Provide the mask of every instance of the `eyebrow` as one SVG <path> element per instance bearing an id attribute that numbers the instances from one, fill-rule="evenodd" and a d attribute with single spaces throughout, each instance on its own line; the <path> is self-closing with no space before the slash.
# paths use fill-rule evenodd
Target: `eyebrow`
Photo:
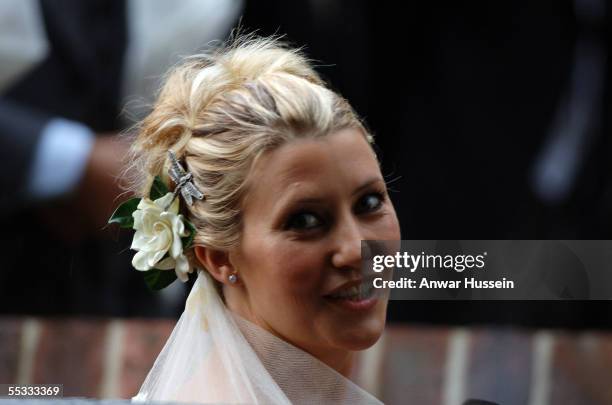
<path id="1" fill-rule="evenodd" d="M 373 177 L 365 182 L 360 186 L 356 189 L 354 191 L 352 194 L 353 196 L 357 194 L 371 186 L 371 185 L 375 183 L 380 182 L 384 183 L 384 180 L 379 177 Z"/>
<path id="2" fill-rule="evenodd" d="M 358 194 L 369 187 L 373 184 L 380 182 L 384 183 L 384 180 L 379 177 L 375 177 L 366 181 L 352 192 L 351 196 Z M 308 204 L 319 203 L 324 200 L 324 198 L 312 197 L 301 198 L 291 202 L 297 204 Z M 286 203 L 286 199 L 285 200 Z"/>

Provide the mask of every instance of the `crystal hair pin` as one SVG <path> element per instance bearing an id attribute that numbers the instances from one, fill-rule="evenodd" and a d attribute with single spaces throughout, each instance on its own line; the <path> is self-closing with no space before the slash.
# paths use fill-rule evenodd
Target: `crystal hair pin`
<path id="1" fill-rule="evenodd" d="M 179 191 L 188 205 L 193 205 L 193 201 L 192 197 L 202 201 L 204 198 L 203 192 L 199 191 L 193 183 L 193 178 L 192 173 L 186 172 L 179 162 L 175 154 L 172 150 L 168 150 L 168 154 L 171 162 L 171 166 L 168 173 L 176 185 L 174 192 L 174 196 L 173 201 L 177 196 Z"/>

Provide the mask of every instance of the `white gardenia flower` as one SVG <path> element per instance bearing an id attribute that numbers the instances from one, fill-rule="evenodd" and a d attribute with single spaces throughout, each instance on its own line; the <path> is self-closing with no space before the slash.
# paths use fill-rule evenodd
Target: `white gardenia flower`
<path id="1" fill-rule="evenodd" d="M 184 282 L 188 280 L 188 274 L 191 270 L 187 259 L 183 252 L 181 237 L 189 236 L 189 232 L 185 227 L 182 215 L 178 215 L 179 207 L 179 199 L 175 199 L 165 212 L 164 209 L 174 197 L 173 193 L 168 193 L 162 197 L 153 201 L 148 198 L 142 198 L 137 208 L 133 213 L 135 234 L 130 248 L 137 251 L 131 263 L 137 270 L 145 271 L 153 269 L 168 270 L 175 268 L 176 276 Z M 168 252 L 168 258 L 162 259 Z"/>

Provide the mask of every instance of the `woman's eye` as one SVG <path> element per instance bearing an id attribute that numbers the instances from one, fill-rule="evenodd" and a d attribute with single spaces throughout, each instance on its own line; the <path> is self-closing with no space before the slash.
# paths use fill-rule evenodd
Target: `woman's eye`
<path id="1" fill-rule="evenodd" d="M 287 223 L 286 227 L 287 229 L 302 230 L 309 230 L 321 226 L 322 222 L 317 215 L 307 212 L 303 212 L 292 216 Z"/>
<path id="2" fill-rule="evenodd" d="M 365 213 L 377 210 L 382 204 L 384 197 L 381 193 L 372 193 L 364 196 L 358 201 L 356 208 L 357 213 Z"/>

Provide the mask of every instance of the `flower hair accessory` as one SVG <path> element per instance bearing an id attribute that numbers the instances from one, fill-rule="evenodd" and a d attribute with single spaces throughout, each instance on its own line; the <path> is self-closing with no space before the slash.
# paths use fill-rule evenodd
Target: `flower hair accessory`
<path id="1" fill-rule="evenodd" d="M 133 198 L 123 203 L 118 207 L 109 220 L 109 224 L 116 223 L 122 228 L 130 228 L 136 231 L 130 248 L 137 251 L 132 260 L 132 264 L 135 269 L 144 272 L 145 283 L 153 290 L 159 290 L 169 285 L 178 278 L 185 283 L 193 271 L 183 251 L 191 247 L 195 233 L 195 227 L 179 213 L 179 201 L 176 197 L 180 192 L 184 199 L 189 205 L 193 204 L 193 198 L 200 200 L 205 199 L 203 193 L 195 187 L 192 181 L 192 174 L 185 171 L 176 158 L 175 153 L 171 149 L 168 153 L 171 164 L 169 173 L 176 186 L 173 192 L 169 191 L 166 185 L 158 175 L 154 179 L 148 197 L 140 198 Z"/>

